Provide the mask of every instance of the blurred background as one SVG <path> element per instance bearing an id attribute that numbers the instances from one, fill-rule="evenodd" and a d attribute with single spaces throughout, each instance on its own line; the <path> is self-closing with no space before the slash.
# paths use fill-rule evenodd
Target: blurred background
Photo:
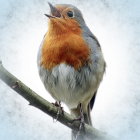
<path id="1" fill-rule="evenodd" d="M 65 3 L 69 3 L 78 7 L 82 12 L 86 22 L 90 29 L 97 37 L 102 47 L 102 49 L 107 65 L 106 73 L 99 89 L 94 108 L 92 112 L 92 118 L 94 127 L 111 135 L 116 137 L 120 140 L 140 140 L 140 54 L 139 56 L 140 50 L 140 1 L 138 0 L 133 1 L 131 0 L 67 0 L 68 1 L 60 0 L 50 0 L 51 4 Z M 49 7 L 46 0 L 1 0 L 0 3 L 0 59 L 5 67 L 18 78 L 44 98 L 51 102 L 55 102 L 46 91 L 39 78 L 36 62 L 38 49 L 43 37 L 47 30 L 47 19 L 43 14 L 49 12 Z M 70 129 L 69 129 L 58 122 L 54 123 L 52 118 L 35 108 L 28 105 L 28 102 L 8 87 L 0 80 L 0 140 L 44 140 L 48 139 L 53 140 L 70 140 Z M 65 109 L 68 113 L 68 109 L 63 105 Z"/>

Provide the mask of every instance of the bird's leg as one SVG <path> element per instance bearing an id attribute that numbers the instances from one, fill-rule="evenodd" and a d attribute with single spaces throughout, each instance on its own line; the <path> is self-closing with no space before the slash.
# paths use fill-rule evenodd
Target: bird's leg
<path id="1" fill-rule="evenodd" d="M 79 105 L 80 109 L 80 113 L 79 117 L 73 120 L 74 121 L 80 121 L 84 123 L 84 116 L 82 107 L 81 102 Z"/>
<path id="2" fill-rule="evenodd" d="M 81 103 L 80 104 L 80 110 L 81 120 L 79 128 L 79 130 L 83 129 L 81 128 L 84 127 L 84 122 L 85 124 L 84 118 L 83 109 Z"/>
<path id="3" fill-rule="evenodd" d="M 80 115 L 79 120 L 80 118 L 80 124 L 78 132 L 77 132 L 75 140 L 77 140 L 80 134 L 83 133 L 84 129 L 84 125 L 85 121 L 84 122 L 84 117 L 82 105 L 80 102 Z"/>
<path id="4" fill-rule="evenodd" d="M 64 111 L 62 106 L 61 105 L 61 101 L 59 101 L 58 104 L 58 106 L 60 113 L 64 114 Z"/>
<path id="5" fill-rule="evenodd" d="M 60 114 L 60 113 L 64 114 L 63 107 L 61 106 L 61 102 L 59 101 L 54 102 L 56 103 L 51 103 L 56 106 L 58 110 L 57 109 L 57 114 L 56 118 L 53 118 L 54 122 L 57 122 L 58 118 Z"/>
<path id="6" fill-rule="evenodd" d="M 76 121 L 80 121 L 79 129 L 75 136 L 75 140 L 80 140 L 82 136 L 81 133 L 82 135 L 85 131 L 84 126 L 85 122 L 84 119 L 84 115 L 82 105 L 80 102 L 79 106 L 80 112 L 79 112 L 80 114 L 81 115 L 77 118 L 73 120 L 73 122 Z"/>

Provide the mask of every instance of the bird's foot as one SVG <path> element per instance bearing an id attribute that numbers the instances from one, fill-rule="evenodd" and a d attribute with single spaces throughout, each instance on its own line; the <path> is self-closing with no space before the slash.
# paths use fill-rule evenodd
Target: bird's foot
<path id="1" fill-rule="evenodd" d="M 79 116 L 79 117 L 73 120 L 73 122 L 78 121 L 80 121 L 79 130 L 77 131 L 81 131 L 84 127 L 84 123 L 85 124 L 83 116 Z"/>
<path id="2" fill-rule="evenodd" d="M 19 81 L 16 81 L 12 87 L 14 89 L 18 87 L 22 87 L 19 85 Z"/>
<path id="3" fill-rule="evenodd" d="M 57 107 L 57 113 L 56 118 L 53 118 L 53 121 L 56 122 L 57 122 L 58 119 L 60 114 L 62 114 L 63 116 L 64 112 L 62 105 L 61 107 L 61 102 L 59 101 L 60 102 L 56 101 L 57 102 L 53 103 L 52 104 Z"/>
<path id="4" fill-rule="evenodd" d="M 85 124 L 83 112 L 82 106 L 80 103 L 80 116 L 77 118 L 73 120 L 73 122 L 76 121 L 80 121 L 79 129 L 78 130 L 75 137 L 75 140 L 76 140 L 80 139 L 78 138 L 81 137 L 81 133 L 82 135 L 85 131 Z"/>

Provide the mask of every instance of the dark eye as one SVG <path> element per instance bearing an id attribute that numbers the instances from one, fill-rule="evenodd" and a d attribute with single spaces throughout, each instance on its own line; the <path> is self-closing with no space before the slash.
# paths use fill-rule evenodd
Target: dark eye
<path id="1" fill-rule="evenodd" d="M 74 15 L 72 11 L 68 11 L 67 14 L 69 17 L 73 17 Z"/>

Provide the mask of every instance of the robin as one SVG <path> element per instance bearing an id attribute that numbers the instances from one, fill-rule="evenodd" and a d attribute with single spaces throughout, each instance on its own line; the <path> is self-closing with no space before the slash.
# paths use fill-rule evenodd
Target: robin
<path id="1" fill-rule="evenodd" d="M 82 15 L 81 11 L 76 7 L 72 5 L 68 4 L 58 4 L 54 6 L 49 3 L 50 9 L 50 14 L 45 14 L 49 19 L 48 26 L 48 30 L 44 37 L 44 38 L 39 49 L 38 57 L 37 62 L 38 64 L 39 74 L 44 85 L 47 90 L 51 95 L 57 102 L 62 102 L 66 104 L 70 110 L 71 114 L 78 118 L 82 112 L 85 123 L 92 125 L 90 114 L 91 110 L 93 107 L 98 88 L 102 80 L 105 70 L 105 61 L 101 49 L 100 45 L 96 37 L 95 37 L 87 26 Z"/>

